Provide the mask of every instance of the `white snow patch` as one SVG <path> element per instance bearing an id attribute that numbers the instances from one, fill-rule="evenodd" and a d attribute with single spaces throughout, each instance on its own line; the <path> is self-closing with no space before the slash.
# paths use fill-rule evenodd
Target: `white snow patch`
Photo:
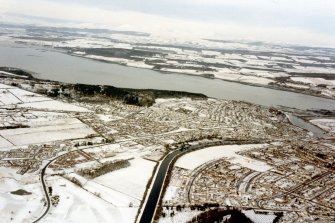
<path id="1" fill-rule="evenodd" d="M 328 132 L 335 133 L 335 119 L 312 119 L 314 120 L 310 120 L 310 122 L 324 130 Z"/>
<path id="2" fill-rule="evenodd" d="M 166 191 L 164 195 L 164 199 L 162 200 L 166 201 L 171 200 L 176 196 L 177 191 L 179 187 L 173 186 L 168 186 Z"/>
<path id="3" fill-rule="evenodd" d="M 104 122 L 108 122 L 117 120 L 124 119 L 118 116 L 113 115 L 97 114 L 98 118 L 102 121 Z"/>
<path id="4" fill-rule="evenodd" d="M 83 138 L 91 134 L 95 134 L 94 130 L 93 130 L 85 124 L 75 118 L 65 118 L 63 119 L 59 119 L 52 121 L 40 122 L 36 122 L 34 127 L 26 128 L 10 129 L 0 130 L 0 136 L 4 138 L 12 143 L 17 146 L 24 145 L 49 142 L 53 141 L 78 138 Z"/>
<path id="5" fill-rule="evenodd" d="M 79 55 L 85 55 L 87 53 L 80 51 L 75 51 L 72 53 Z"/>
<path id="6" fill-rule="evenodd" d="M 11 105 L 21 103 L 23 102 L 21 101 L 14 95 L 9 91 L 7 89 L 5 90 L 1 90 L 0 93 L 0 102 L 1 102 L 5 105 Z"/>
<path id="7" fill-rule="evenodd" d="M 46 110 L 62 111 L 85 112 L 89 112 L 89 110 L 85 108 L 81 107 L 75 105 L 54 100 L 47 97 L 24 90 L 14 87 L 5 87 L 8 85 L 1 85 L 0 88 L 6 88 L 0 90 L 0 102 L 5 105 L 17 105 L 18 107 L 25 108 L 41 109 Z"/>
<path id="8" fill-rule="evenodd" d="M 54 223 L 71 222 L 121 222 L 119 223 L 128 222 L 134 222 L 137 210 L 136 208 L 116 208 L 111 204 L 88 192 L 68 181 L 63 178 L 56 176 L 48 179 L 48 183 L 52 185 L 53 189 L 53 194 L 56 194 L 60 196 L 60 200 L 58 206 L 50 208 L 50 213 L 40 222 L 50 222 Z"/>
<path id="9" fill-rule="evenodd" d="M 144 193 L 146 185 L 148 181 L 152 174 L 153 169 L 156 163 L 144 159 L 139 157 L 135 157 L 134 159 L 130 160 L 130 166 L 116 171 L 111 172 L 99 177 L 95 178 L 93 181 L 103 185 L 121 194 L 126 198 L 126 204 L 129 204 L 129 202 L 134 202 L 135 198 L 136 203 L 141 200 Z"/>
<path id="10" fill-rule="evenodd" d="M 299 84 L 287 83 L 285 83 L 286 86 L 296 88 L 304 89 L 308 89 L 311 87 L 303 85 Z"/>
<path id="11" fill-rule="evenodd" d="M 207 50 L 202 50 L 202 54 L 206 55 L 217 56 L 217 55 L 221 55 L 221 53 L 217 51 Z"/>
<path id="12" fill-rule="evenodd" d="M 290 77 L 290 79 L 296 82 L 300 82 L 313 85 L 314 86 L 316 86 L 322 84 L 329 86 L 335 86 L 335 80 L 327 80 L 323 78 L 317 78 L 301 77 Z"/>
<path id="13" fill-rule="evenodd" d="M 267 85 L 272 82 L 273 82 L 273 80 L 266 78 L 261 77 L 249 76 L 244 76 L 240 78 L 239 81 L 243 82 L 256 84 Z"/>
<path id="14" fill-rule="evenodd" d="M 0 83 L 0 89 L 10 89 L 15 87 L 3 84 Z"/>
<path id="15" fill-rule="evenodd" d="M 86 190 L 92 193 L 97 195 L 104 200 L 116 207 L 129 207 L 130 203 L 134 204 L 138 206 L 140 201 L 134 198 L 127 196 L 120 192 L 106 186 L 102 184 L 97 183 L 93 181 L 89 181 L 82 187 Z"/>
<path id="16" fill-rule="evenodd" d="M 252 210 L 243 210 L 242 213 L 244 213 L 252 222 L 259 223 L 272 223 L 273 221 L 276 217 L 274 214 L 257 214 Z"/>
<path id="17" fill-rule="evenodd" d="M 192 152 L 185 155 L 178 159 L 175 166 L 186 169 L 193 170 L 199 166 L 207 162 L 212 160 L 216 160 L 222 158 L 226 158 L 230 163 L 234 164 L 238 164 L 242 166 L 259 172 L 263 172 L 267 171 L 272 168 L 272 167 L 267 164 L 266 163 L 243 156 L 237 154 L 237 152 L 240 152 L 252 149 L 262 148 L 268 144 L 252 144 L 250 145 L 229 145 L 210 147 Z"/>
<path id="18" fill-rule="evenodd" d="M 87 55 L 84 57 L 98 60 L 108 61 L 109 62 L 122 63 L 126 64 L 125 63 L 129 62 L 129 60 L 121 58 L 116 58 L 108 57 L 93 55 Z"/>
<path id="19" fill-rule="evenodd" d="M 91 112 L 88 109 L 71 104 L 66 103 L 58 101 L 53 100 L 49 100 L 49 101 L 36 102 L 20 104 L 19 103 L 18 107 L 25 108 L 38 109 L 45 110 L 58 111 L 77 112 Z"/>
<path id="20" fill-rule="evenodd" d="M 155 66 L 152 65 L 149 65 L 145 63 L 142 61 L 129 61 L 128 63 L 127 61 L 127 66 L 135 67 L 140 68 L 151 69 Z"/>
<path id="21" fill-rule="evenodd" d="M 4 138 L 0 136 L 0 152 L 2 149 L 6 149 L 6 150 L 13 146 L 14 146 L 14 145 Z"/>
<path id="22" fill-rule="evenodd" d="M 24 103 L 36 102 L 41 101 L 45 101 L 50 100 L 52 99 L 33 93 L 17 88 L 13 88 L 15 89 L 9 89 L 8 91 L 10 92 L 18 98 Z"/>
<path id="23" fill-rule="evenodd" d="M 23 176 L 15 173 L 15 169 L 0 167 L 0 204 L 1 222 L 31 222 L 37 218 L 41 215 L 44 209 L 43 204 L 41 200 L 44 196 L 38 175 L 25 174 Z M 22 189 L 26 191 L 32 193 L 29 195 L 16 195 L 9 193 L 18 189 Z"/>
<path id="24" fill-rule="evenodd" d="M 8 72 L 2 71 L 0 71 L 0 74 L 3 74 L 11 76 L 15 76 L 23 78 L 27 78 L 27 76 L 19 75 Z"/>
<path id="25" fill-rule="evenodd" d="M 158 221 L 158 223 L 182 223 L 186 222 L 190 220 L 194 217 L 201 213 L 201 211 L 193 211 L 188 209 L 176 212 L 178 211 L 174 210 L 174 215 L 172 218 L 170 215 L 172 211 L 173 210 L 167 210 L 163 209 L 163 210 L 166 214 L 166 217 L 160 217 Z"/>

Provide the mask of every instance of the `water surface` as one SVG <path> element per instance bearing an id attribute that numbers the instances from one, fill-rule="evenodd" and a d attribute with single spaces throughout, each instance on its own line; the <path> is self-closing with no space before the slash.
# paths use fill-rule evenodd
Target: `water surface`
<path id="1" fill-rule="evenodd" d="M 302 109 L 335 109 L 335 101 L 331 100 L 302 94 L 247 85 L 220 80 L 173 73 L 163 73 L 147 69 L 136 68 L 115 64 L 96 61 L 89 59 L 71 56 L 55 50 L 43 48 L 36 48 L 23 45 L 0 42 L 0 66 L 11 66 L 37 73 L 34 75 L 39 78 L 71 83 L 98 84 L 110 85 L 120 87 L 143 89 L 156 89 L 186 91 L 198 93 L 202 93 L 210 97 L 234 100 L 241 100 L 262 105 L 270 106 L 274 106 L 278 105 Z"/>

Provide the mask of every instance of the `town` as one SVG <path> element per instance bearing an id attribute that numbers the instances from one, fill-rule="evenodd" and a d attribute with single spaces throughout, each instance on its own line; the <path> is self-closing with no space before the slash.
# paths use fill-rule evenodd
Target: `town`
<path id="1" fill-rule="evenodd" d="M 188 222 L 198 215 L 216 207 L 238 209 L 252 221 L 259 218 L 266 222 L 272 222 L 277 218 L 282 222 L 309 222 L 332 222 L 335 218 L 334 202 L 335 194 L 335 157 L 332 131 L 326 132 L 327 137 L 317 138 L 305 130 L 291 124 L 286 111 L 277 108 L 261 106 L 239 101 L 220 100 L 192 94 L 172 97 L 160 93 L 161 97 L 155 97 L 153 92 L 131 93 L 124 96 L 109 94 L 101 94 L 103 87 L 81 86 L 35 79 L 26 75 L 20 75 L 15 69 L 0 72 L 0 167 L 1 211 L 3 220 L 7 222 L 42 221 L 40 222 L 80 220 L 123 222 L 139 222 L 158 167 L 167 155 L 179 149 L 185 152 L 172 162 L 163 186 L 164 193 L 160 198 L 155 215 L 156 222 Z M 312 111 L 308 119 L 324 118 L 321 114 L 313 118 Z M 87 89 L 100 89 L 91 92 Z"/>

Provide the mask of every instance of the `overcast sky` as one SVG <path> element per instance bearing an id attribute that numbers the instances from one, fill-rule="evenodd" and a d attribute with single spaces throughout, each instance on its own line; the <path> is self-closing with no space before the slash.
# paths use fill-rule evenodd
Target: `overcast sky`
<path id="1" fill-rule="evenodd" d="M 16 22 L 13 13 L 42 17 L 80 22 L 82 26 L 104 27 L 114 29 L 121 29 L 150 32 L 163 37 L 187 39 L 206 37 L 204 38 L 231 39 L 255 40 L 314 45 L 330 46 L 335 47 L 335 0 L 70 0 L 0 0 L 0 22 Z M 38 23 L 37 19 L 29 22 Z"/>

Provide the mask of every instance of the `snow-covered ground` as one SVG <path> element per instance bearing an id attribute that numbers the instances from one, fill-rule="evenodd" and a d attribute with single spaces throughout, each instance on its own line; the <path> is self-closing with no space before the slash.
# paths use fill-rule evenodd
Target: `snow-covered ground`
<path id="1" fill-rule="evenodd" d="M 129 61 L 128 63 L 127 61 L 127 66 L 136 67 L 141 68 L 152 69 L 154 66 L 143 63 L 145 62 L 139 61 Z"/>
<path id="2" fill-rule="evenodd" d="M 24 222 L 31 222 L 42 214 L 43 208 L 43 203 L 44 193 L 42 189 L 41 184 L 39 180 L 39 176 L 34 174 L 29 174 L 23 175 L 17 174 L 15 169 L 0 167 L 0 204 L 1 222 L 15 222 L 19 223 Z M 17 195 L 9 193 L 21 189 L 32 194 L 22 195 Z"/>
<path id="3" fill-rule="evenodd" d="M 285 87 L 286 86 L 299 89 L 309 89 L 309 86 L 298 84 L 289 83 L 285 83 Z"/>
<path id="4" fill-rule="evenodd" d="M 15 87 L 11 86 L 0 83 L 0 89 L 10 89 Z"/>
<path id="5" fill-rule="evenodd" d="M 42 110 L 60 111 L 75 112 L 89 112 L 88 109 L 71 104 L 59 101 L 37 94 L 11 86 L 0 84 L 0 106 L 14 105 L 18 107 Z"/>
<path id="6" fill-rule="evenodd" d="M 13 146 L 14 146 L 14 144 L 10 142 L 6 139 L 2 137 L 0 137 L 0 151 L 2 149 L 9 148 Z"/>
<path id="7" fill-rule="evenodd" d="M 134 222 L 138 208 L 145 192 L 147 182 L 151 176 L 156 163 L 142 158 L 142 156 L 148 155 L 150 152 L 145 150 L 142 146 L 136 146 L 132 148 L 122 146 L 119 144 L 111 144 L 84 149 L 83 151 L 101 162 L 117 160 L 129 160 L 130 166 L 117 170 L 108 173 L 93 179 L 88 179 L 79 175 L 73 171 L 83 168 L 87 168 L 92 165 L 94 161 L 90 161 L 85 163 L 81 163 L 72 168 L 68 168 L 66 178 L 70 180 L 73 176 L 81 183 L 81 187 L 75 185 L 64 178 L 54 177 L 49 177 L 54 173 L 52 169 L 48 169 L 47 174 L 48 174 L 47 183 L 53 187 L 56 194 L 61 196 L 59 206 L 51 208 L 51 215 L 59 215 L 64 214 L 64 217 L 59 218 L 47 217 L 44 222 L 80 222 L 84 218 L 79 216 L 81 211 L 85 211 L 85 215 L 94 222 L 106 222 L 107 220 L 111 222 Z M 63 208 L 67 210 L 65 215 Z"/>
<path id="8" fill-rule="evenodd" d="M 243 210 L 242 213 L 244 213 L 252 222 L 257 223 L 272 223 L 273 221 L 276 217 L 274 214 L 257 214 L 252 210 Z"/>
<path id="9" fill-rule="evenodd" d="M 290 79 L 296 82 L 302 82 L 300 83 L 310 84 L 314 86 L 320 85 L 324 85 L 335 86 L 335 80 L 327 80 L 323 78 L 316 78 L 300 77 L 291 77 Z"/>
<path id="10" fill-rule="evenodd" d="M 272 74 L 268 72 L 258 72 L 247 73 L 246 69 L 240 69 L 245 71 L 240 71 L 240 72 L 226 68 L 221 68 L 217 70 L 219 71 L 213 72 L 213 73 L 215 77 L 221 79 L 230 81 L 234 81 L 248 83 L 264 85 L 268 85 L 269 83 L 274 82 L 273 80 L 268 78 L 273 78 L 279 76 L 283 76 L 283 74 Z"/>
<path id="11" fill-rule="evenodd" d="M 0 130 L 0 150 L 8 150 L 14 146 L 18 146 L 62 140 L 79 138 L 83 138 L 90 135 L 95 134 L 95 131 L 85 124 L 76 118 L 71 117 L 65 113 L 59 113 L 54 111 L 79 112 L 89 112 L 88 109 L 78 106 L 54 100 L 44 96 L 20 89 L 19 88 L 2 84 L 0 87 L 0 108 L 6 108 L 9 106 L 20 108 L 28 108 L 24 115 L 20 113 L 13 117 L 8 115 L 7 120 L 11 120 L 10 122 L 26 125 L 26 128 L 22 128 L 6 129 Z M 0 124 L 10 126 L 10 123 L 2 123 Z M 32 108 L 32 112 L 28 110 Z M 36 110 L 43 110 L 41 111 L 34 111 Z"/>
<path id="12" fill-rule="evenodd" d="M 166 217 L 161 217 L 158 222 L 159 223 L 181 223 L 186 222 L 190 220 L 201 213 L 201 211 L 194 211 L 196 210 L 191 211 L 191 210 L 187 208 L 184 210 L 180 211 L 163 209 L 163 211 L 166 215 Z M 272 223 L 276 216 L 272 214 L 257 214 L 252 210 L 246 210 L 248 211 L 243 210 L 242 213 L 244 213 L 252 222 L 257 223 Z M 171 218 L 170 214 L 173 212 L 174 214 Z"/>
<path id="13" fill-rule="evenodd" d="M 35 102 L 48 101 L 51 99 L 44 96 L 37 94 L 33 93 L 17 88 L 13 88 L 8 90 L 11 94 L 17 97 L 23 103 L 30 103 Z"/>
<path id="14" fill-rule="evenodd" d="M 138 208 L 143 196 L 148 181 L 152 174 L 155 164 L 155 162 L 143 159 L 142 156 L 148 154 L 148 151 L 141 152 L 141 149 L 129 149 L 126 151 L 122 151 L 120 147 L 114 146 L 109 149 L 109 152 L 113 150 L 116 155 L 109 158 L 100 159 L 101 162 L 114 160 L 129 159 L 130 166 L 111 172 L 88 181 L 83 186 L 84 189 L 92 193 L 100 194 L 100 197 L 117 207 L 123 208 L 131 206 Z M 93 151 L 91 148 L 87 151 Z"/>
<path id="15" fill-rule="evenodd" d="M 90 112 L 88 109 L 71 104 L 65 103 L 60 101 L 52 100 L 47 100 L 47 101 L 28 103 L 18 104 L 17 107 L 24 108 L 52 111 L 57 111 L 76 112 Z"/>
<path id="16" fill-rule="evenodd" d="M 13 74 L 13 73 L 2 71 L 0 71 L 0 74 L 3 74 L 11 76 L 17 76 L 23 78 L 28 78 L 26 76 Z"/>
<path id="17" fill-rule="evenodd" d="M 184 223 L 190 220 L 194 217 L 201 213 L 201 211 L 191 210 L 187 208 L 181 211 L 163 209 L 163 211 L 166 215 L 166 217 L 160 217 L 158 221 L 158 223 Z M 172 217 L 171 214 L 173 211 L 174 215 Z"/>
<path id="18" fill-rule="evenodd" d="M 47 178 L 48 182 L 53 186 L 53 194 L 60 196 L 58 205 L 55 207 L 51 207 L 49 214 L 40 222 L 52 222 L 54 223 L 71 222 L 134 222 L 137 211 L 137 209 L 130 207 L 116 208 L 116 207 L 93 194 L 84 190 L 76 185 L 65 179 L 57 176 Z"/>
<path id="19" fill-rule="evenodd" d="M 16 146 L 27 145 L 32 144 L 49 142 L 53 141 L 71 139 L 79 138 L 83 138 L 87 136 L 95 133 L 95 131 L 82 122 L 75 118 L 68 118 L 64 119 L 60 119 L 52 121 L 41 121 L 39 122 L 35 120 L 36 125 L 28 128 L 10 129 L 0 130 L 0 136 L 2 137 Z M 0 144 L 0 148 L 3 147 L 1 142 Z"/>
<path id="20" fill-rule="evenodd" d="M 155 163 L 144 159 L 139 157 L 130 160 L 130 166 L 104 175 L 96 178 L 92 181 L 101 184 L 109 188 L 114 191 L 123 195 L 127 200 L 127 205 L 132 201 L 134 205 L 139 203 L 143 196 L 145 189 L 146 184 L 151 176 Z"/>
<path id="21" fill-rule="evenodd" d="M 84 57 L 92 59 L 101 60 L 109 62 L 112 62 L 126 64 L 128 61 L 129 63 L 129 60 L 121 58 L 114 58 L 101 56 L 93 55 L 87 55 Z"/>
<path id="22" fill-rule="evenodd" d="M 335 133 L 335 119 L 312 119 L 314 120 L 310 120 L 310 122 L 324 130 L 331 133 Z"/>
<path id="23" fill-rule="evenodd" d="M 121 117 L 113 115 L 99 114 L 97 114 L 97 115 L 101 121 L 106 122 L 108 122 L 122 119 Z"/>
<path id="24" fill-rule="evenodd" d="M 236 153 L 252 149 L 263 148 L 267 144 L 256 144 L 254 145 L 229 145 L 210 147 L 192 152 L 189 153 L 179 158 L 175 164 L 175 166 L 186 169 L 190 170 L 194 170 L 199 166 L 209 161 L 224 158 L 228 161 L 233 164 L 238 164 L 242 166 L 259 172 L 263 172 L 267 171 L 272 168 L 272 167 L 265 163 L 257 160 L 252 159 L 248 157 L 242 156 Z"/>

